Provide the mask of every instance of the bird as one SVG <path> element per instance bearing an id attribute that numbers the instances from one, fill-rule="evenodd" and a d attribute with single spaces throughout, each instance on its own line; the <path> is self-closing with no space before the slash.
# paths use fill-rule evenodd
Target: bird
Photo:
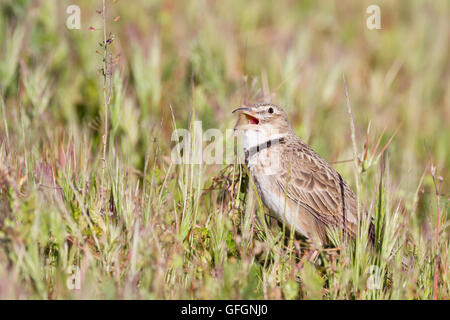
<path id="1" fill-rule="evenodd" d="M 326 161 L 296 135 L 288 119 L 286 112 L 280 107 L 271 103 L 260 103 L 241 106 L 232 112 L 239 114 L 239 119 L 234 129 L 236 133 L 243 135 L 243 148 L 245 160 L 250 175 L 256 187 L 259 196 L 264 204 L 275 218 L 297 234 L 303 236 L 315 248 L 316 256 L 319 248 L 330 243 L 329 235 L 327 229 L 336 228 L 352 238 L 356 237 L 358 226 L 358 206 L 356 194 L 338 172 Z M 374 233 L 374 226 L 370 221 L 369 232 L 369 238 L 373 243 Z"/>

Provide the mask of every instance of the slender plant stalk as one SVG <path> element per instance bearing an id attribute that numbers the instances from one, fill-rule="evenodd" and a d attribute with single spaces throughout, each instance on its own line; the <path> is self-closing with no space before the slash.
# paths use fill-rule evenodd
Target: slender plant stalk
<path id="1" fill-rule="evenodd" d="M 437 205 L 437 222 L 436 226 L 435 249 L 435 265 L 434 282 L 433 299 L 437 301 L 438 287 L 438 283 L 439 261 L 439 255 L 438 251 L 439 245 L 439 240 L 440 218 L 441 214 L 440 205 L 440 182 L 436 182 L 436 167 L 432 166 L 431 171 L 434 184 L 435 188 L 436 199 Z"/>
<path id="2" fill-rule="evenodd" d="M 103 87 L 104 105 L 104 122 L 103 145 L 103 154 L 102 161 L 103 159 L 102 178 L 102 190 L 105 190 L 105 184 L 104 186 L 105 176 L 105 171 L 107 163 L 106 154 L 107 150 L 108 132 L 108 121 L 109 107 L 111 95 L 111 79 L 112 75 L 111 73 L 110 66 L 108 63 L 108 48 L 109 40 L 107 36 L 106 13 L 106 0 L 103 0 L 102 12 L 103 22 L 103 73 L 104 83 Z M 108 87 L 108 78 L 109 80 L 109 90 Z M 112 58 L 109 59 L 112 60 Z"/>
<path id="3" fill-rule="evenodd" d="M 356 141 L 356 132 L 354 123 L 354 119 L 349 97 L 345 77 L 344 73 L 343 75 L 344 89 L 346 100 L 347 109 L 349 114 L 350 122 L 351 134 L 353 151 L 354 177 L 356 185 L 357 210 L 357 215 L 358 219 L 357 223 L 358 227 L 358 233 L 359 235 L 362 227 L 361 215 L 360 211 L 360 193 L 358 161 L 358 151 Z M 355 255 L 356 266 L 356 270 L 359 269 L 360 263 L 360 256 L 361 252 L 358 248 L 358 243 L 360 243 L 359 239 L 360 235 L 357 236 Z M 358 283 L 359 279 L 355 279 L 356 283 Z M 359 278 L 359 274 L 357 274 L 357 278 Z M 346 237 L 345 232 L 344 235 Z"/>
<path id="4" fill-rule="evenodd" d="M 360 221 L 360 187 L 359 183 L 358 164 L 358 151 L 356 141 L 356 133 L 353 114 L 351 105 L 346 84 L 345 75 L 343 75 L 344 88 L 346 100 L 347 108 L 349 114 L 350 120 L 351 134 L 353 150 L 353 155 L 354 173 L 356 186 L 357 198 L 357 203 L 358 221 Z"/>
<path id="5" fill-rule="evenodd" d="M 5 130 L 6 138 L 8 147 L 10 146 L 9 139 L 9 132 L 8 125 L 6 117 L 6 111 L 5 102 L 3 96 L 3 89 L 0 83 L 0 101 L 2 108 L 3 118 Z"/>

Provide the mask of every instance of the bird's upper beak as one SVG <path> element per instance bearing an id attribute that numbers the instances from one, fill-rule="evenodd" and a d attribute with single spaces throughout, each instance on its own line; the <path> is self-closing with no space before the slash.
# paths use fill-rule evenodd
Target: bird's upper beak
<path id="1" fill-rule="evenodd" d="M 243 114 L 246 117 L 249 124 L 259 124 L 259 119 L 253 110 L 249 107 L 240 107 L 231 112 L 233 113 L 238 112 L 239 114 Z"/>

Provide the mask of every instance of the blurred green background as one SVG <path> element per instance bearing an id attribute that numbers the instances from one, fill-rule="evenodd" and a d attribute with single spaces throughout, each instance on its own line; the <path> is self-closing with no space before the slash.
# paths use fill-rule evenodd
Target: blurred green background
<path id="1" fill-rule="evenodd" d="M 399 130 L 391 145 L 392 166 L 396 177 L 403 187 L 413 186 L 427 163 L 431 162 L 441 169 L 449 167 L 450 130 L 449 55 L 449 1 L 380 1 L 382 30 L 369 30 L 366 26 L 368 1 L 282 1 L 278 2 L 262 1 L 164 1 L 111 1 L 108 5 L 108 30 L 115 34 L 113 53 L 120 56 L 120 63 L 114 68 L 114 88 L 116 97 L 111 110 L 113 138 L 139 169 L 143 167 L 143 156 L 148 148 L 152 128 L 156 127 L 164 133 L 157 136 L 166 144 L 172 128 L 169 105 L 172 105 L 179 127 L 185 127 L 193 104 L 204 127 L 228 128 L 233 126 L 232 109 L 243 102 L 273 101 L 288 111 L 298 134 L 328 160 L 333 161 L 350 157 L 351 153 L 342 77 L 345 73 L 356 120 L 359 141 L 362 145 L 369 120 L 373 132 L 379 134 L 385 129 L 385 140 Z M 65 131 L 71 128 L 97 136 L 103 104 L 101 68 L 101 55 L 95 53 L 102 38 L 100 10 L 102 3 L 94 1 L 3 1 L 1 5 L 0 26 L 1 61 L 0 78 L 8 113 L 16 116 L 20 105 L 26 112 L 27 129 L 45 132 L 58 127 Z M 67 30 L 66 25 L 68 4 L 80 5 L 81 11 L 81 30 Z M 98 138 L 93 144 L 94 149 L 99 142 Z M 91 26 L 98 30 L 89 31 Z"/>

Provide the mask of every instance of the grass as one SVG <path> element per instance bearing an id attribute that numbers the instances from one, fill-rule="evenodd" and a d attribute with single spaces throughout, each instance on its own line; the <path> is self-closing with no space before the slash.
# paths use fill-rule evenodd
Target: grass
<path id="1" fill-rule="evenodd" d="M 448 299 L 450 295 L 448 264 L 449 240 L 450 92 L 447 88 L 450 78 L 448 1 L 398 1 L 381 4 L 382 30 L 368 30 L 365 25 L 369 2 L 287 1 L 281 3 L 226 1 L 135 1 L 132 6 L 123 1 L 106 1 L 106 24 L 108 33 L 103 33 L 102 2 L 76 1 L 82 10 L 81 30 L 68 30 L 65 26 L 67 1 L 3 1 L 0 5 L 0 122 L 0 299 Z M 356 191 L 357 182 L 360 205 L 375 219 L 377 246 L 368 251 L 364 219 L 356 243 L 331 233 L 335 246 L 322 249 L 317 266 L 302 259 L 308 248 L 269 217 L 243 167 L 237 165 L 173 164 L 170 159 L 172 131 L 177 128 L 193 129 L 194 120 L 201 120 L 203 129 L 217 128 L 224 132 L 235 125 L 231 111 L 242 102 L 274 101 L 287 110 L 297 134 L 335 167 Z M 197 155 L 199 146 L 194 141 L 185 156 Z M 109 31 L 115 37 L 110 45 L 98 48 L 110 38 Z M 350 123 L 347 105 L 350 101 L 353 116 Z M 79 289 L 72 290 L 79 274 Z"/>

